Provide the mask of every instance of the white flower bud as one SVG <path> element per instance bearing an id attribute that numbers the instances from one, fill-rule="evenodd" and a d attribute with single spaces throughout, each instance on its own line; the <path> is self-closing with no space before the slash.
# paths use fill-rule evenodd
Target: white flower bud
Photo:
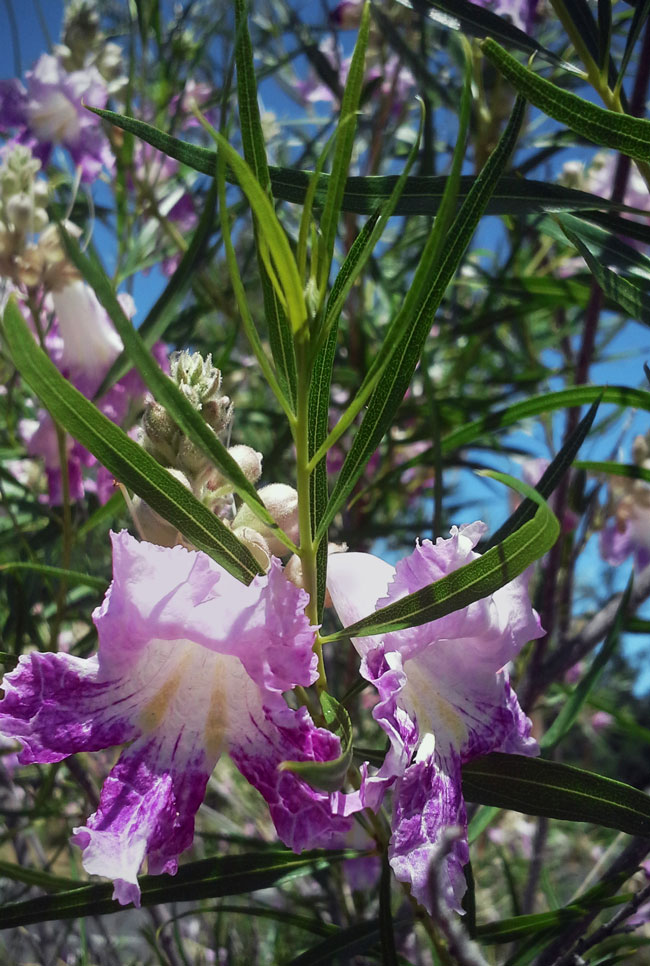
<path id="1" fill-rule="evenodd" d="M 258 452 L 246 445 L 236 445 L 229 448 L 228 452 L 237 463 L 250 483 L 255 483 L 260 478 L 262 470 L 262 454 Z"/>
<path id="2" fill-rule="evenodd" d="M 9 221 L 19 232 L 24 233 L 31 230 L 34 211 L 34 207 L 31 198 L 26 193 L 20 193 L 12 196 L 7 202 L 6 207 L 6 211 Z"/>
<path id="3" fill-rule="evenodd" d="M 301 559 L 298 555 L 293 554 L 284 567 L 284 573 L 287 579 L 288 579 L 298 587 L 304 590 L 304 579 Z"/>
<path id="4" fill-rule="evenodd" d="M 298 505 L 298 496 L 295 489 L 287 485 L 278 483 L 265 486 L 258 491 L 258 495 L 276 522 L 295 544 L 299 538 Z M 239 509 L 232 526 L 237 527 L 244 526 L 256 530 L 263 535 L 269 547 L 270 552 L 278 557 L 287 554 L 287 549 L 281 541 L 273 534 L 272 530 L 264 525 L 246 504 Z"/>
<path id="5" fill-rule="evenodd" d="M 267 542 L 262 535 L 257 531 L 247 527 L 237 527 L 233 532 L 241 542 L 245 544 L 257 562 L 266 573 L 270 565 L 271 559 L 271 553 Z"/>

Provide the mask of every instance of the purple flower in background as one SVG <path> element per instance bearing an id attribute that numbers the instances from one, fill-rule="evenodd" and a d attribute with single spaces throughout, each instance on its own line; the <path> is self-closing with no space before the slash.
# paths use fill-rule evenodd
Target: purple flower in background
<path id="1" fill-rule="evenodd" d="M 476 4 L 510 20 L 514 26 L 528 33 L 532 31 L 538 16 L 538 0 L 473 0 Z"/>
<path id="2" fill-rule="evenodd" d="M 25 85 L 18 79 L 0 82 L 0 130 L 7 132 L 13 130 L 22 143 L 27 144 L 44 165 L 48 163 L 54 146 L 61 145 L 68 150 L 75 165 L 79 167 L 83 181 L 90 182 L 96 179 L 104 168 L 112 172 L 114 164 L 113 156 L 99 117 L 86 109 L 85 105 L 101 108 L 105 107 L 108 96 L 106 83 L 95 66 L 68 72 L 57 57 L 45 53 L 25 75 Z"/>
<path id="3" fill-rule="evenodd" d="M 608 501 L 605 511 L 610 519 L 600 533 L 600 552 L 603 559 L 614 567 L 620 565 L 628 556 L 633 555 L 635 570 L 640 571 L 650 563 L 650 485 L 643 479 L 620 477 L 610 477 Z M 642 469 L 650 471 L 650 446 L 646 438 L 640 435 L 635 438 L 632 448 L 633 462 Z"/>
<path id="4" fill-rule="evenodd" d="M 111 366 L 122 351 L 122 342 L 109 317 L 91 288 L 84 282 L 76 281 L 51 295 L 55 318 L 46 339 L 46 346 L 53 361 L 70 382 L 89 399 L 93 397 Z M 39 410 L 37 422 L 24 420 L 19 429 L 30 456 L 41 458 L 44 462 L 48 484 L 49 501 L 53 505 L 61 504 L 63 498 L 60 460 L 55 426 L 47 410 Z M 67 436 L 66 445 L 71 501 L 83 499 L 84 493 L 96 492 L 100 502 L 106 502 L 112 491 L 112 478 L 105 469 L 98 467 L 97 482 L 87 476 L 87 470 L 97 465 L 96 458 L 79 443 Z M 132 369 L 111 387 L 95 404 L 114 423 L 122 425 L 128 418 L 130 412 L 141 408 L 147 388 L 136 370 Z M 152 351 L 162 369 L 168 369 L 167 351 L 163 343 L 156 343 Z M 126 316 L 134 315 L 135 307 L 130 295 L 119 295 Z"/>
<path id="5" fill-rule="evenodd" d="M 366 805 L 376 806 L 388 785 L 394 784 L 393 832 L 389 852 L 390 863 L 398 879 L 410 883 L 413 895 L 430 911 L 432 864 L 447 828 L 460 827 L 463 831 L 444 860 L 445 868 L 436 872 L 450 906 L 460 912 L 465 883 L 462 868 L 469 856 L 466 834 L 466 813 L 461 784 L 461 765 L 488 752 L 497 751 L 534 755 L 538 751 L 528 718 L 523 714 L 504 668 L 528 641 L 543 634 L 537 614 L 531 607 L 525 577 L 521 576 L 491 595 L 437 621 L 374 638 L 354 641 L 361 656 L 361 674 L 379 690 L 380 700 L 372 714 L 390 738 L 390 748 L 378 775 L 365 778 L 362 794 Z M 328 566 L 328 586 L 335 608 L 346 625 L 441 578 L 479 556 L 472 550 L 487 528 L 480 522 L 451 530 L 450 540 L 425 541 L 393 568 L 372 555 L 353 553 L 331 555 Z"/>
<path id="6" fill-rule="evenodd" d="M 263 794 L 281 839 L 295 850 L 341 840 L 352 820 L 333 815 L 328 794 L 314 790 L 294 774 L 276 767 L 284 760 L 330 760 L 341 754 L 338 737 L 314 725 L 305 708 L 292 710 L 281 695 L 298 684 L 308 686 L 317 678 L 314 631 L 303 612 L 308 596 L 285 578 L 280 562 L 274 557 L 268 574 L 257 577 L 246 587 L 203 553 L 139 543 L 125 531 L 113 535 L 113 581 L 102 604 L 93 614 L 99 638 L 98 654 L 86 660 L 62 653 L 29 653 L 4 680 L 5 698 L 0 704 L 0 735 L 22 742 L 21 764 L 57 762 L 78 751 L 93 751 L 128 743 L 104 784 L 97 812 L 74 832 L 73 841 L 81 847 L 86 871 L 112 878 L 119 903 L 139 902 L 138 872 L 146 857 L 150 874 L 177 872 L 178 856 L 192 844 L 195 815 L 203 799 L 207 782 L 220 755 L 227 750 L 244 776 Z"/>

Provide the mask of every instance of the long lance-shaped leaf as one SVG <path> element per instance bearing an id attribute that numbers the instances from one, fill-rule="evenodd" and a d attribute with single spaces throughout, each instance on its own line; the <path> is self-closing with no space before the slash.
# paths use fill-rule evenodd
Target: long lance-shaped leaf
<path id="1" fill-rule="evenodd" d="M 309 456 L 311 460 L 327 437 L 330 402 L 330 389 L 335 356 L 340 315 L 346 297 L 370 256 L 383 232 L 386 223 L 398 201 L 409 171 L 417 156 L 420 135 L 410 151 L 404 170 L 398 179 L 390 198 L 365 224 L 352 245 L 336 277 L 325 307 L 323 328 L 326 338 L 314 361 L 310 385 L 308 410 L 309 430 Z M 326 462 L 321 460 L 310 475 L 310 513 L 313 537 L 328 503 L 328 478 Z M 317 563 L 318 616 L 321 620 L 326 590 L 327 558 L 327 541 L 323 540 L 318 544 Z M 420 130 L 421 134 L 424 117 L 422 113 Z"/>
<path id="2" fill-rule="evenodd" d="M 551 212 L 584 210 L 638 213 L 636 209 L 615 203 L 584 191 L 539 181 L 504 175 L 500 179 L 486 206 L 486 214 L 521 214 L 546 211 Z M 116 126 L 136 135 L 169 156 L 202 173 L 213 175 L 216 161 L 215 152 L 174 137 L 141 120 L 106 110 L 93 109 L 95 112 Z M 382 176 L 352 176 L 347 178 L 341 206 L 342 211 L 370 215 L 393 193 L 398 175 Z M 410 176 L 407 181 L 393 213 L 397 215 L 411 214 L 429 216 L 438 212 L 447 181 L 446 176 Z M 272 194 L 279 200 L 302 204 L 306 197 L 312 177 L 311 172 L 289 168 L 269 166 Z M 322 208 L 328 191 L 329 175 L 318 175 L 314 203 Z M 459 181 L 458 198 L 463 201 L 477 180 L 474 176 L 463 175 Z M 644 226 L 639 223 L 628 223 L 643 232 Z M 641 241 L 648 238 L 645 232 Z"/>
<path id="3" fill-rule="evenodd" d="M 407 332 L 427 301 L 436 278 L 436 270 L 441 261 L 441 253 L 444 237 L 454 212 L 471 111 L 472 70 L 471 59 L 466 53 L 465 79 L 461 99 L 457 140 L 441 206 L 420 257 L 411 285 L 401 306 L 392 319 L 388 331 L 357 392 L 331 432 L 311 457 L 310 468 L 315 469 L 332 446 L 352 424 L 375 390 L 383 372 L 387 372 L 390 362 L 404 340 L 408 339 Z M 339 281 L 338 277 L 327 307 L 336 305 L 338 294 L 334 297 Z M 320 542 L 327 530 L 317 531 L 316 541 Z M 320 522 L 322 527 L 328 526 L 330 521 Z"/>
<path id="4" fill-rule="evenodd" d="M 297 855 L 291 852 L 266 850 L 258 853 L 210 858 L 181 866 L 173 878 L 166 876 L 144 876 L 139 879 L 142 906 L 149 907 L 163 902 L 192 901 L 240 894 L 266 888 L 299 875 L 304 875 L 320 867 L 349 858 L 359 857 L 357 850 L 341 850 L 337 851 L 315 850 Z M 75 918 L 116 913 L 126 909 L 111 898 L 113 884 L 85 886 L 51 896 L 35 898 L 22 902 L 4 905 L 0 919 L 0 930 L 41 922 L 66 920 Z"/>
<path id="5" fill-rule="evenodd" d="M 493 473 L 495 477 L 536 502 L 539 507 L 534 517 L 499 544 L 468 564 L 414 593 L 408 595 L 347 627 L 343 630 L 324 638 L 324 643 L 347 637 L 367 637 L 400 630 L 430 622 L 487 597 L 519 575 L 553 546 L 560 532 L 558 521 L 541 496 L 530 486 L 504 474 Z"/>
<path id="6" fill-rule="evenodd" d="M 249 551 L 219 519 L 141 447 L 106 417 L 65 379 L 36 342 L 14 301 L 10 300 L 4 313 L 3 329 L 7 345 L 15 365 L 25 380 L 39 397 L 57 422 L 86 448 L 118 479 L 130 487 L 150 506 L 176 527 L 196 546 L 208 553 L 238 579 L 248 584 L 260 571 Z"/>
<path id="7" fill-rule="evenodd" d="M 613 654 L 618 642 L 625 620 L 626 613 L 633 585 L 633 575 L 631 575 L 617 611 L 615 619 L 603 644 L 588 670 L 561 708 L 555 720 L 540 741 L 540 747 L 546 751 L 555 747 L 568 732 L 575 722 L 582 707 L 600 678 L 607 663 Z"/>
<path id="8" fill-rule="evenodd" d="M 605 295 L 617 304 L 632 319 L 650 326 L 650 308 L 648 304 L 648 286 L 621 276 L 600 262 L 576 234 L 563 224 L 563 231 L 570 242 L 577 248 Z"/>
<path id="9" fill-rule="evenodd" d="M 596 473 L 601 473 L 624 477 L 632 479 L 641 479 L 650 484 L 650 470 L 635 464 L 623 464 L 612 461 L 596 461 L 582 460 L 575 463 L 576 468 L 585 470 Z"/>
<path id="10" fill-rule="evenodd" d="M 8 573 L 29 572 L 65 581 L 69 585 L 76 585 L 87 586 L 105 592 L 108 585 L 107 581 L 99 577 L 53 566 L 24 562 L 8 562 L 0 565 L 0 573 Z"/>
<path id="11" fill-rule="evenodd" d="M 555 64 L 574 71 L 574 68 L 509 21 L 493 12 L 467 0 L 412 0 L 413 7 L 420 11 L 428 11 L 429 17 L 446 27 L 456 30 L 462 30 L 464 34 L 480 38 L 491 37 L 506 43 L 509 47 L 518 49 L 529 54 L 536 54 Z"/>
<path id="12" fill-rule="evenodd" d="M 489 38 L 481 44 L 484 54 L 527 100 L 549 116 L 565 124 L 575 132 L 600 146 L 612 148 L 639 161 L 650 161 L 650 120 L 629 116 L 602 108 L 570 92 L 565 91 L 523 66 L 502 47 Z"/>
<path id="13" fill-rule="evenodd" d="M 512 754 L 493 753 L 463 766 L 463 794 L 467 801 L 510 809 L 528 814 L 572 821 L 588 822 L 646 838 L 650 837 L 650 796 L 626 784 L 564 764 Z"/>
<path id="14" fill-rule="evenodd" d="M 356 118 L 363 86 L 365 65 L 365 57 L 369 34 L 370 20 L 370 3 L 366 0 L 363 7 L 359 30 L 341 103 L 340 118 L 337 129 L 331 173 L 328 183 L 328 189 L 321 219 L 321 229 L 323 237 L 323 244 L 319 251 L 319 289 L 324 296 L 329 278 L 333 255 L 339 214 L 352 154 L 356 130 Z"/>
<path id="15" fill-rule="evenodd" d="M 549 912 L 517 916 L 477 926 L 476 937 L 481 944 L 491 944 L 515 942 L 529 935 L 534 935 L 550 930 L 554 932 L 568 923 L 582 919 L 590 910 L 611 908 L 629 901 L 635 893 L 626 893 L 622 895 L 607 897 L 595 897 L 591 900 L 588 895 L 582 896 L 579 901 Z"/>
<path id="16" fill-rule="evenodd" d="M 68 256 L 94 290 L 100 302 L 109 315 L 129 355 L 151 392 L 174 420 L 182 431 L 206 454 L 231 483 L 236 493 L 267 526 L 273 528 L 275 535 L 290 549 L 295 551 L 295 546 L 278 526 L 260 499 L 255 489 L 244 474 L 241 468 L 199 413 L 171 380 L 163 373 L 145 345 L 138 332 L 124 313 L 108 278 L 100 265 L 93 263 L 81 251 L 76 241 L 70 237 L 64 228 L 60 227 L 61 236 Z"/>
<path id="17" fill-rule="evenodd" d="M 329 966 L 333 963 L 351 963 L 355 957 L 376 945 L 381 940 L 381 929 L 379 920 L 371 920 L 366 922 L 358 923 L 340 930 L 337 934 L 312 947 L 290 961 L 286 966 Z"/>
<path id="18" fill-rule="evenodd" d="M 549 465 L 536 485 L 535 490 L 546 499 L 550 496 L 566 472 L 572 464 L 593 423 L 601 400 L 596 400 Z M 534 502 L 527 499 L 520 505 L 504 524 L 491 538 L 487 545 L 487 549 L 499 542 L 533 516 L 536 511 L 536 506 Z"/>
<path id="19" fill-rule="evenodd" d="M 158 298 L 139 327 L 138 332 L 145 345 L 149 348 L 161 337 L 172 320 L 176 309 L 189 284 L 213 227 L 216 201 L 216 185 L 213 180 L 199 222 L 193 234 L 190 244 L 164 290 Z M 123 351 L 113 363 L 103 380 L 95 396 L 100 397 L 131 368 L 132 364 L 127 352 Z"/>
<path id="20" fill-rule="evenodd" d="M 237 71 L 238 105 L 244 157 L 254 174 L 262 190 L 270 197 L 271 192 L 264 134 L 260 115 L 252 45 L 248 29 L 246 0 L 235 0 L 235 25 L 236 31 L 235 56 Z M 294 408 L 296 403 L 297 383 L 297 372 L 295 351 L 290 327 L 287 322 L 285 312 L 269 276 L 259 244 L 259 226 L 254 224 L 257 257 L 271 352 L 278 374 L 279 384 Z"/>
<path id="21" fill-rule="evenodd" d="M 36 887 L 48 892 L 60 892 L 78 887 L 78 883 L 72 879 L 60 877 L 41 870 L 13 864 L 0 859 L 0 878 L 8 879 Z"/>
<path id="22" fill-rule="evenodd" d="M 626 386 L 581 386 L 529 398 L 500 410 L 496 410 L 447 434 L 440 442 L 443 455 L 468 445 L 488 434 L 504 429 L 528 417 L 549 413 L 560 409 L 592 403 L 598 400 L 630 408 L 636 408 L 650 412 L 650 392 Z M 379 477 L 373 482 L 373 486 L 384 486 L 395 474 L 401 474 L 408 469 L 430 464 L 434 450 L 431 448 Z"/>
<path id="23" fill-rule="evenodd" d="M 516 142 L 524 114 L 524 102 L 519 98 L 514 106 L 512 115 L 499 141 L 449 229 L 445 239 L 449 243 L 437 264 L 426 293 L 417 306 L 414 316 L 388 359 L 375 387 L 362 422 L 340 472 L 325 514 L 320 522 L 316 537 L 320 540 L 352 490 L 399 408 L 420 358 L 436 312 L 483 214 L 487 202 Z"/>

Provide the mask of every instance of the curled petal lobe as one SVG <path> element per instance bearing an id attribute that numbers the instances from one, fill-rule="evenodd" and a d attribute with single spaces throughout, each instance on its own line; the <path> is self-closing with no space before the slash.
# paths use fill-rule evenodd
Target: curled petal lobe
<path id="1" fill-rule="evenodd" d="M 466 888 L 463 867 L 469 859 L 469 849 L 466 838 L 467 819 L 461 784 L 460 761 L 455 755 L 438 767 L 432 754 L 411 766 L 396 787 L 392 837 L 389 852 L 390 864 L 397 878 L 410 883 L 412 894 L 425 908 L 432 909 L 431 893 L 432 887 L 441 889 L 449 907 L 462 913 L 461 901 Z M 443 860 L 443 868 L 436 868 L 434 864 L 439 855 L 442 833 L 451 828 L 457 828 L 462 831 Z"/>
<path id="2" fill-rule="evenodd" d="M 376 609 L 377 601 L 384 597 L 395 574 L 395 568 L 373 554 L 349 552 L 332 554 L 329 558 L 327 572 L 327 587 L 334 606 L 343 626 L 348 626 L 369 615 Z M 379 643 L 379 637 L 354 638 L 354 646 L 362 656 Z"/>

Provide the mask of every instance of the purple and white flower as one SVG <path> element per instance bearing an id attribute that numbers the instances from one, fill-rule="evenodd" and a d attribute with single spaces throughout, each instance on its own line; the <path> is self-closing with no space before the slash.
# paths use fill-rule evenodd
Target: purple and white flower
<path id="1" fill-rule="evenodd" d="M 640 571 L 650 564 L 650 485 L 643 479 L 612 476 L 609 481 L 609 491 L 607 504 L 605 510 L 608 519 L 600 534 L 600 552 L 603 559 L 612 566 L 619 566 L 628 556 L 633 555 L 635 570 Z M 641 469 L 646 471 L 650 469 L 650 443 L 646 437 L 640 435 L 635 438 L 632 449 L 633 462 Z"/>
<path id="2" fill-rule="evenodd" d="M 122 351 L 123 344 L 110 318 L 91 288 L 83 281 L 75 281 L 50 296 L 55 318 L 46 337 L 46 347 L 53 361 L 70 382 L 88 398 L 93 397 L 110 367 Z M 61 466 L 55 425 L 46 410 L 39 410 L 37 422 L 25 419 L 19 427 L 30 456 L 41 458 L 45 466 L 50 504 L 56 505 L 62 502 Z M 71 501 L 82 499 L 85 492 L 96 492 L 101 502 L 106 502 L 112 491 L 112 477 L 100 466 L 96 481 L 89 478 L 85 471 L 97 464 L 95 457 L 79 443 L 69 438 L 66 442 Z M 147 389 L 138 372 L 132 369 L 109 389 L 97 402 L 97 407 L 112 421 L 120 425 L 127 421 L 130 410 L 140 409 Z M 168 368 L 167 351 L 161 342 L 153 347 L 154 355 L 163 370 Z M 118 296 L 125 314 L 130 317 L 136 312 L 132 297 L 125 294 Z"/>
<path id="3" fill-rule="evenodd" d="M 362 790 L 363 803 L 375 808 L 388 787 L 393 784 L 393 830 L 388 859 L 398 879 L 409 883 L 416 899 L 431 910 L 431 867 L 446 828 L 460 827 L 463 831 L 444 860 L 445 868 L 436 873 L 450 906 L 459 911 L 465 884 L 462 868 L 469 858 L 466 834 L 466 813 L 461 784 L 461 766 L 475 757 L 496 751 L 535 755 L 539 749 L 531 734 L 531 723 L 520 708 L 505 668 L 527 641 L 543 634 L 538 615 L 531 607 L 524 575 L 489 596 L 436 621 L 374 638 L 358 639 L 354 643 L 361 657 L 361 675 L 375 685 L 381 697 L 372 714 L 389 737 L 391 747 L 378 774 L 365 778 Z M 331 556 L 328 565 L 328 590 L 344 626 L 449 574 L 479 556 L 473 549 L 487 527 L 478 522 L 451 530 L 451 539 L 424 542 L 393 568 L 375 556 L 356 552 Z"/>
<path id="4" fill-rule="evenodd" d="M 88 182 L 96 180 L 103 168 L 112 172 L 114 159 L 99 117 L 87 110 L 85 105 L 104 109 L 108 96 L 106 83 L 95 66 L 68 72 L 58 58 L 49 54 L 42 54 L 31 71 L 25 73 L 25 85 L 18 79 L 0 82 L 0 130 L 6 132 L 13 131 L 19 141 L 29 146 L 33 154 L 46 165 L 55 146 L 59 144 L 68 150 L 74 163 L 80 170 L 82 180 Z"/>
<path id="5" fill-rule="evenodd" d="M 329 795 L 313 789 L 294 773 L 277 768 L 283 760 L 327 761 L 340 755 L 340 739 L 315 725 L 305 708 L 290 709 L 281 694 L 297 685 L 309 686 L 317 677 L 316 658 L 312 650 L 315 632 L 304 613 L 307 595 L 286 579 L 279 561 L 274 558 L 268 574 L 257 577 L 246 587 L 203 553 L 139 543 L 125 531 L 113 535 L 113 580 L 102 605 L 93 614 L 99 638 L 98 654 L 85 660 L 64 653 L 31 653 L 22 657 L 17 668 L 4 678 L 5 699 L 0 704 L 0 735 L 22 742 L 21 764 L 57 762 L 78 751 L 92 751 L 127 744 L 103 788 L 97 812 L 74 831 L 73 841 L 82 848 L 85 870 L 113 879 L 119 903 L 139 902 L 137 873 L 146 858 L 150 873 L 176 873 L 179 855 L 192 844 L 195 818 L 209 778 L 220 756 L 227 750 L 241 772 L 265 797 L 280 838 L 294 850 L 341 841 L 352 820 L 334 815 Z"/>

